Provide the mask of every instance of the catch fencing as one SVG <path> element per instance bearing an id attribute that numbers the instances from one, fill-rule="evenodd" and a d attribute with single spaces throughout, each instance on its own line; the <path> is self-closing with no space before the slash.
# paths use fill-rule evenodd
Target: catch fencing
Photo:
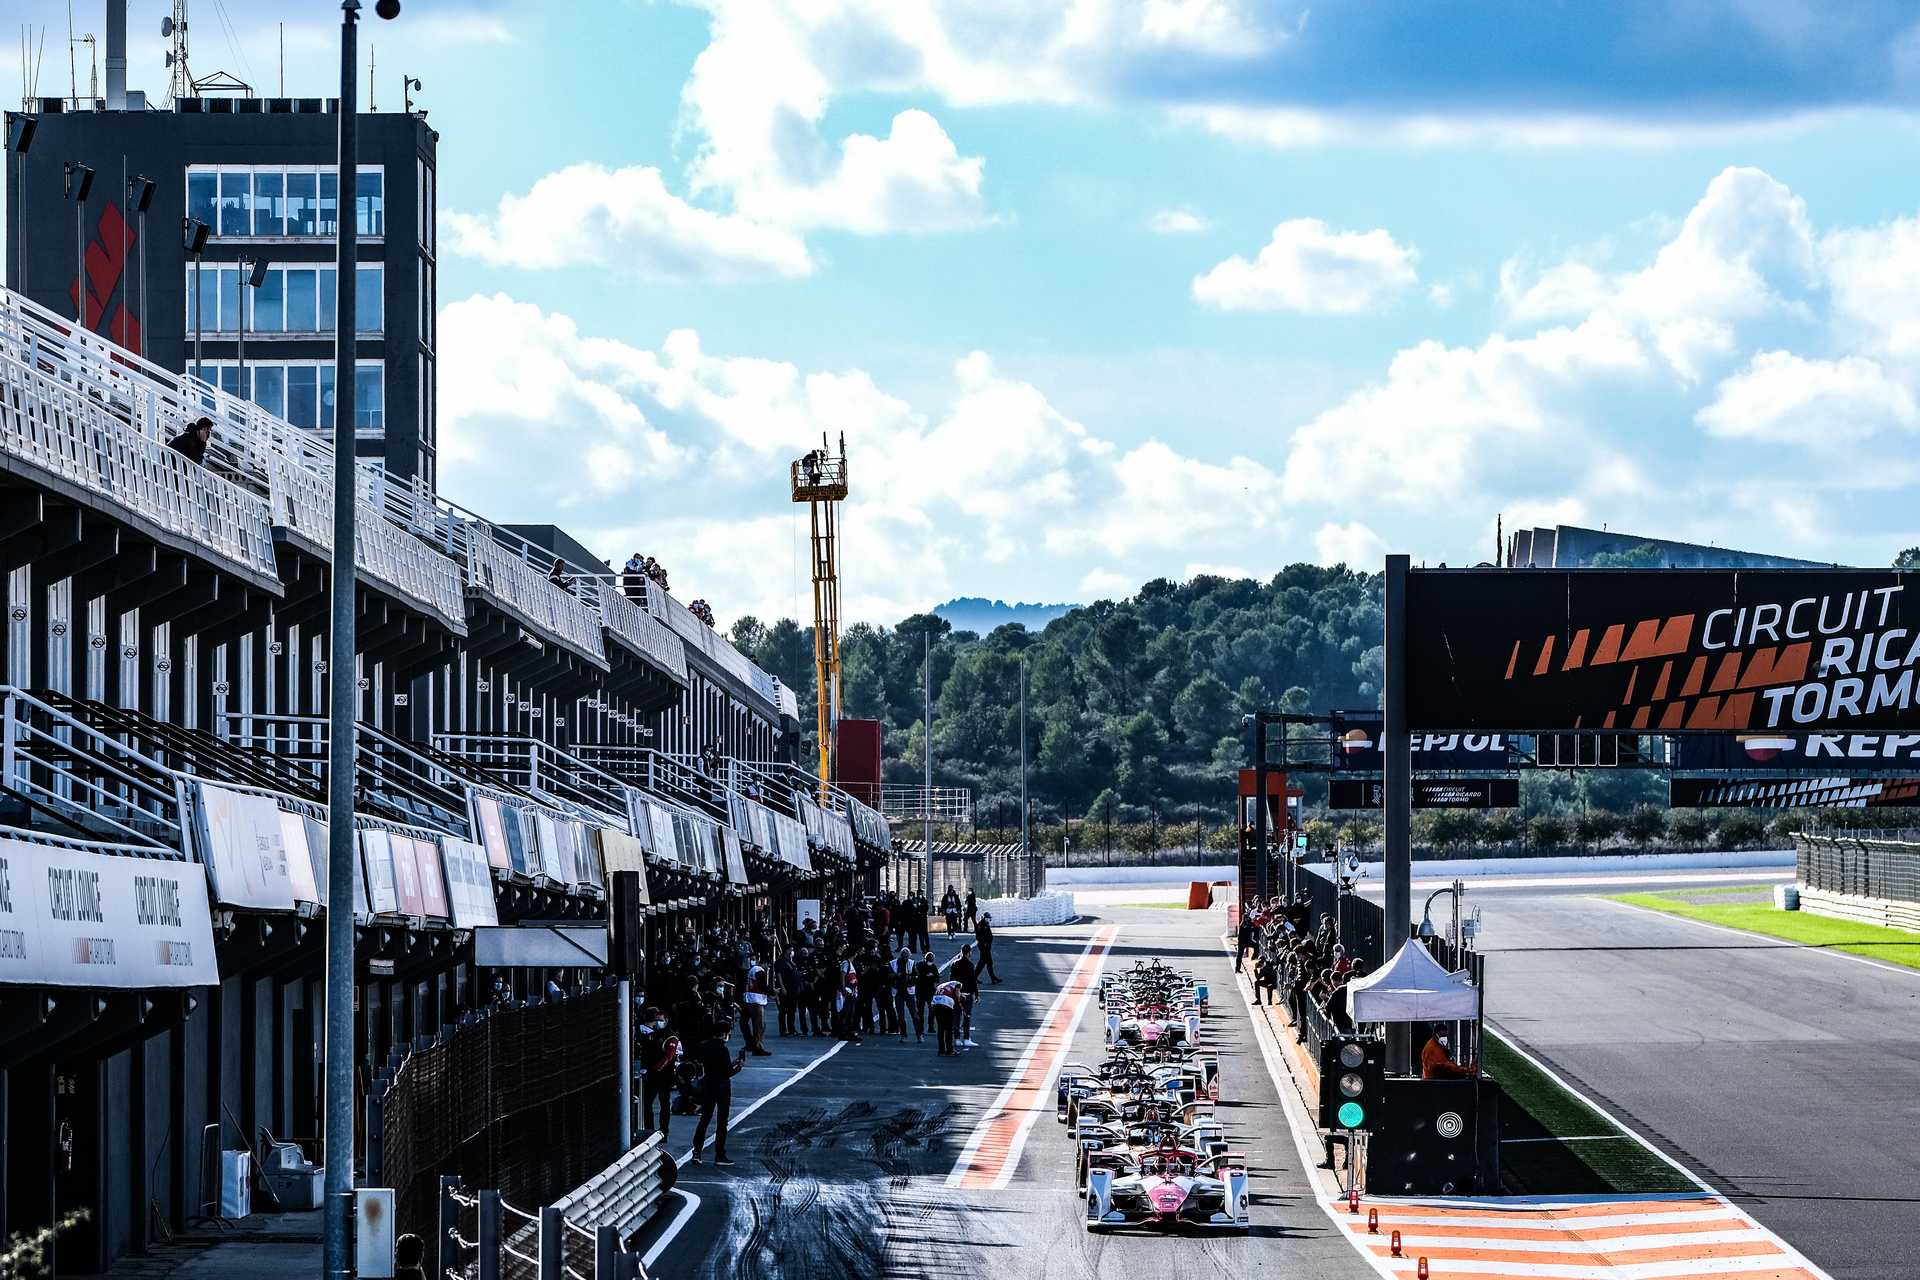
<path id="1" fill-rule="evenodd" d="M 934 841 L 930 888 L 926 868 L 926 843 L 895 840 L 893 858 L 883 870 L 883 886 L 903 896 L 916 892 L 925 893 L 936 905 L 949 885 L 963 894 L 971 887 L 980 898 L 1003 897 L 1029 899 L 1046 892 L 1046 856 L 1019 843 L 985 844 Z"/>
<path id="2" fill-rule="evenodd" d="M 1801 834 L 1795 835 L 1796 879 L 1801 886 L 1815 890 L 1920 905 L 1920 841 L 1854 834 Z"/>
<path id="3" fill-rule="evenodd" d="M 622 1106 L 619 1074 L 620 998 L 617 983 L 566 999 L 495 1009 L 404 1056 L 385 1088 L 369 1098 L 369 1184 L 394 1188 L 399 1231 L 430 1236 L 439 1210 L 442 1176 L 457 1176 L 468 1185 L 495 1188 L 512 1203 L 540 1205 L 587 1181 L 622 1154 L 616 1120 Z"/>

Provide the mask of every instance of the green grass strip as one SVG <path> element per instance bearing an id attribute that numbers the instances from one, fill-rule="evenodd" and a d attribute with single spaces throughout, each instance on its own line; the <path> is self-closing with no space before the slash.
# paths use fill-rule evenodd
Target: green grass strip
<path id="1" fill-rule="evenodd" d="M 1920 970 L 1920 933 L 1840 919 L 1803 911 L 1786 912 L 1767 904 L 1705 904 L 1686 901 L 1674 895 L 1658 893 L 1632 893 L 1613 896 L 1617 901 L 1681 917 L 1742 930 L 1807 946 L 1835 950 Z"/>
<path id="2" fill-rule="evenodd" d="M 1530 1195 L 1679 1193 L 1698 1190 L 1696 1184 L 1537 1067 L 1489 1029 L 1482 1043 L 1483 1066 L 1501 1085 L 1505 1094 L 1501 1117 L 1501 1160 L 1503 1181 L 1513 1193 Z"/>

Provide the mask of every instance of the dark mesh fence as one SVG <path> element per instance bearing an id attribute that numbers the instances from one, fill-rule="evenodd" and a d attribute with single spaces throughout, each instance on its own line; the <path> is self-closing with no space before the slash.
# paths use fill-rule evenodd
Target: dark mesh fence
<path id="1" fill-rule="evenodd" d="M 400 1230 L 434 1236 L 441 1174 L 456 1174 L 469 1187 L 497 1188 L 514 1205 L 543 1205 L 584 1182 L 618 1157 L 618 988 L 611 986 L 570 999 L 496 1011 L 406 1058 L 385 1095 L 381 1117 L 383 1182 L 395 1189 Z"/>
<path id="2" fill-rule="evenodd" d="M 1816 835 L 1800 834 L 1795 835 L 1797 882 L 1815 890 L 1920 904 L 1920 841 L 1853 834 Z"/>

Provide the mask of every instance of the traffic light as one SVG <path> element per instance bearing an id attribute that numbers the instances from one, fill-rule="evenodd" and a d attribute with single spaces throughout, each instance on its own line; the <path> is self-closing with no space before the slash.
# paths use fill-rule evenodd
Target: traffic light
<path id="1" fill-rule="evenodd" d="M 1376 1123 L 1384 1076 L 1384 1043 L 1378 1040 L 1336 1035 L 1321 1045 L 1320 1066 L 1319 1127 L 1337 1132 L 1371 1129 Z"/>

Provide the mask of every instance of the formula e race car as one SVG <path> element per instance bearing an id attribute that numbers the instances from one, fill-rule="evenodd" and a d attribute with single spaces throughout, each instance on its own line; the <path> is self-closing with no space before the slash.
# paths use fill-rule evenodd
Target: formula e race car
<path id="1" fill-rule="evenodd" d="M 1077 1123 L 1076 1189 L 1085 1191 L 1089 1172 L 1101 1167 L 1120 1173 L 1131 1172 L 1135 1162 L 1144 1153 L 1166 1147 L 1189 1149 L 1209 1159 L 1229 1151 L 1224 1130 L 1212 1112 L 1192 1114 L 1193 1124 L 1182 1124 L 1176 1115 L 1148 1114 L 1131 1121 L 1083 1117 Z"/>
<path id="2" fill-rule="evenodd" d="M 1244 1157 L 1224 1151 L 1209 1155 L 1186 1148 L 1164 1145 L 1137 1154 L 1128 1168 L 1093 1167 L 1087 1174 L 1085 1228 L 1091 1232 L 1137 1225 L 1168 1230 L 1183 1227 L 1209 1227 L 1245 1230 L 1250 1227 L 1249 1191 Z"/>
<path id="3" fill-rule="evenodd" d="M 1120 1048 L 1098 1068 L 1075 1063 L 1063 1065 L 1056 1086 L 1056 1119 L 1071 1124 L 1082 1101 L 1097 1101 L 1115 1107 L 1126 1101 L 1169 1100 L 1174 1102 L 1217 1101 L 1219 1088 L 1218 1062 L 1211 1054 L 1170 1055 L 1166 1061 L 1148 1062 L 1143 1056 Z"/>
<path id="4" fill-rule="evenodd" d="M 1183 1045 L 1198 1041 L 1200 1016 L 1196 1007 L 1190 1005 L 1180 1008 L 1158 1003 L 1136 1003 L 1126 1007 L 1108 1006 L 1106 1036 L 1107 1043 L 1134 1046 L 1167 1044 Z"/>

